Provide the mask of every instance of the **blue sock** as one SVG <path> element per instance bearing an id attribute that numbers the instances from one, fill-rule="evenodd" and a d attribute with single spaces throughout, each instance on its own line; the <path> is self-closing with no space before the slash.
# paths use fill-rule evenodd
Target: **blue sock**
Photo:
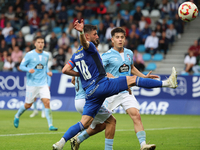
<path id="1" fill-rule="evenodd" d="M 156 79 L 145 78 L 137 77 L 136 80 L 136 84 L 138 87 L 151 88 L 162 87 L 162 81 L 154 80 Z"/>
<path id="2" fill-rule="evenodd" d="M 138 139 L 140 144 L 143 142 L 146 142 L 146 135 L 145 131 L 140 131 L 136 133 L 136 135 Z"/>
<path id="3" fill-rule="evenodd" d="M 34 109 L 35 110 L 37 110 L 37 106 L 36 102 L 33 103 Z"/>
<path id="4" fill-rule="evenodd" d="M 67 130 L 63 136 L 63 138 L 64 138 L 66 142 L 73 137 L 79 132 L 85 129 L 84 128 L 84 127 L 81 122 L 78 122 L 78 123 L 72 126 Z"/>
<path id="5" fill-rule="evenodd" d="M 112 150 L 113 148 L 113 140 L 115 139 L 105 139 L 105 150 Z"/>
<path id="6" fill-rule="evenodd" d="M 45 108 L 45 115 L 48 122 L 48 125 L 49 127 L 53 125 L 52 121 L 52 117 L 51 110 L 47 108 Z"/>
<path id="7" fill-rule="evenodd" d="M 84 130 L 79 134 L 81 135 L 78 135 L 78 139 L 80 143 L 87 139 L 88 137 L 89 139 L 89 136 L 87 132 L 86 133 L 86 129 Z"/>
<path id="8" fill-rule="evenodd" d="M 23 104 L 19 109 L 15 116 L 18 118 L 25 112 L 23 111 L 27 111 L 26 110 L 24 106 Z"/>

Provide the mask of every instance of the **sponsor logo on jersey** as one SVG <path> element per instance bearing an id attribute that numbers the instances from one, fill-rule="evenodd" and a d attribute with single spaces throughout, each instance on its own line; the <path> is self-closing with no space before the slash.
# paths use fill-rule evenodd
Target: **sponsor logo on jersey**
<path id="1" fill-rule="evenodd" d="M 85 54 L 81 53 L 77 55 L 76 54 L 75 59 L 79 59 L 85 56 L 83 55 Z"/>
<path id="2" fill-rule="evenodd" d="M 119 67 L 119 72 L 121 73 L 130 71 L 129 70 L 129 66 L 125 64 L 123 64 L 123 65 Z"/>

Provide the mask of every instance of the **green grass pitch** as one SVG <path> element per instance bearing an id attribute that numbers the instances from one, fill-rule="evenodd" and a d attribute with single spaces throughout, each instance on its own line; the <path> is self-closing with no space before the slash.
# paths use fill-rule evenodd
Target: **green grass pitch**
<path id="1" fill-rule="evenodd" d="M 76 112 L 53 112 L 53 118 L 54 126 L 59 128 L 59 130 L 53 132 L 48 130 L 47 122 L 46 119 L 42 119 L 39 115 L 33 118 L 28 118 L 32 111 L 28 111 L 23 114 L 20 119 L 19 127 L 16 129 L 13 125 L 14 114 L 18 111 L 8 110 L 0 110 L 0 150 L 52 150 L 51 146 L 60 139 L 68 128 L 72 125 L 76 123 L 80 120 L 80 114 Z M 141 115 L 144 127 L 146 131 L 147 137 L 147 142 L 150 141 L 150 143 L 157 145 L 157 150 L 200 150 L 200 116 L 182 115 Z M 117 121 L 116 131 L 114 141 L 114 150 L 139 150 L 140 146 L 135 134 L 132 121 L 128 115 L 124 114 L 114 114 Z M 100 132 L 102 133 L 97 134 L 83 142 L 80 146 L 81 150 L 104 150 L 104 138 L 105 140 L 104 132 Z M 68 141 L 65 145 L 64 150 L 70 150 L 70 145 Z"/>

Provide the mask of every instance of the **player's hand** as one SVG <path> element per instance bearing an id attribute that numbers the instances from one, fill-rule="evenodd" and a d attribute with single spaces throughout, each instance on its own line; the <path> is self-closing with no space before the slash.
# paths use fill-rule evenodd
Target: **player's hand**
<path id="1" fill-rule="evenodd" d="M 107 77 L 110 78 L 114 78 L 114 77 L 111 73 L 107 73 Z"/>
<path id="2" fill-rule="evenodd" d="M 84 21 L 85 20 L 81 19 L 81 23 L 79 23 L 77 19 L 74 23 L 74 29 L 75 29 L 80 32 L 82 32 L 84 27 Z"/>
<path id="3" fill-rule="evenodd" d="M 52 72 L 48 72 L 47 75 L 51 77 L 52 76 Z"/>
<path id="4" fill-rule="evenodd" d="M 29 72 L 30 73 L 34 73 L 36 71 L 34 69 L 30 69 Z"/>
<path id="5" fill-rule="evenodd" d="M 149 78 L 154 79 L 155 78 L 159 78 L 159 76 L 155 75 L 151 75 L 152 71 L 150 71 L 145 77 L 145 78 Z"/>

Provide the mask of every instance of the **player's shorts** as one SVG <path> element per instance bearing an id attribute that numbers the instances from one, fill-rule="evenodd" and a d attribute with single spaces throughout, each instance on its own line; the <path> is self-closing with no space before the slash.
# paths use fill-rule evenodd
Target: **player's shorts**
<path id="1" fill-rule="evenodd" d="M 112 114 L 111 111 L 110 111 L 105 108 L 106 107 L 102 105 L 99 110 L 94 119 L 91 125 L 89 126 L 93 129 L 95 128 L 97 124 L 101 124 L 105 122 L 111 115 Z M 76 100 L 75 101 L 75 107 L 78 112 L 82 115 L 83 111 L 83 107 L 84 107 L 86 101 L 84 100 L 86 99 L 78 99 Z"/>
<path id="2" fill-rule="evenodd" d="M 107 109 L 112 111 L 113 110 L 119 106 L 122 106 L 125 111 L 130 108 L 135 108 L 139 110 L 139 104 L 134 95 L 133 94 L 131 95 L 127 92 L 123 92 L 125 93 L 120 93 L 116 95 L 114 95 L 110 97 L 106 98 L 106 99 L 103 104 L 104 104 L 104 105 Z"/>
<path id="3" fill-rule="evenodd" d="M 94 118 L 94 117 L 97 113 L 99 110 L 105 99 L 106 98 L 125 90 L 129 89 L 128 88 L 126 77 L 127 76 L 121 76 L 117 78 L 104 78 L 101 80 L 96 84 L 94 83 L 86 89 L 86 102 L 84 107 L 83 114 L 81 115 L 86 115 L 90 116 Z"/>
<path id="4" fill-rule="evenodd" d="M 46 86 L 26 86 L 26 94 L 25 103 L 28 103 L 29 104 L 34 102 L 34 98 L 38 96 L 38 94 L 41 99 L 44 98 L 50 99 L 51 98 L 50 95 L 50 91 L 48 85 L 44 85 Z"/>

